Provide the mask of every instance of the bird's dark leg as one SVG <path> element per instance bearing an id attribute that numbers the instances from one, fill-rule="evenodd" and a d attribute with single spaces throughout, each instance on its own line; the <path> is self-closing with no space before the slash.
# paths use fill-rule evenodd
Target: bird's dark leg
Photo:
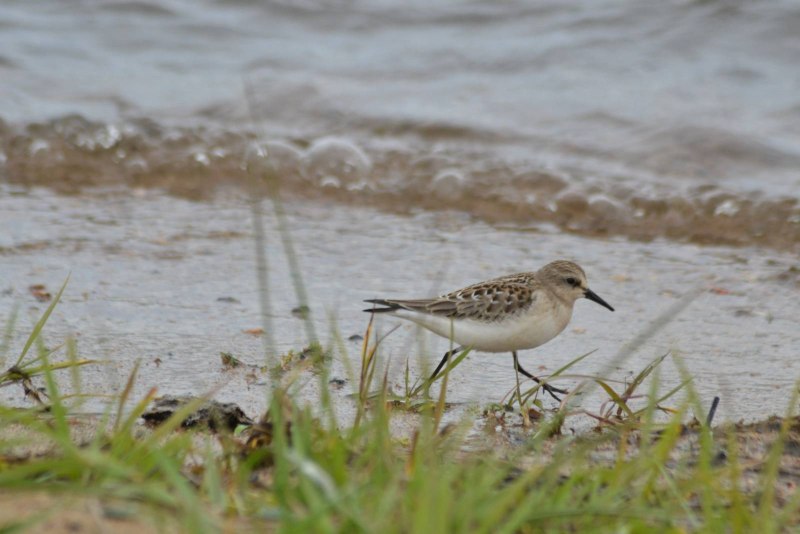
<path id="1" fill-rule="evenodd" d="M 512 352 L 515 369 L 522 374 L 527 377 L 542 385 L 542 388 L 555 399 L 560 402 L 561 400 L 555 393 L 564 394 L 568 394 L 567 390 L 554 387 L 545 382 L 544 382 L 521 367 L 519 363 L 516 351 Z"/>
<path id="2" fill-rule="evenodd" d="M 437 377 L 440 371 L 445 364 L 449 359 L 452 356 L 460 352 L 465 349 L 462 347 L 458 347 L 445 353 L 435 370 L 430 377 L 429 382 L 433 382 Z"/>

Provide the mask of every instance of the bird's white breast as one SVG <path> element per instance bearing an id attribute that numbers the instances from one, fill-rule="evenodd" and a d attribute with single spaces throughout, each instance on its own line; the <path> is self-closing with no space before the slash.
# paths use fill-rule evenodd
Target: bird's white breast
<path id="1" fill-rule="evenodd" d="M 445 338 L 452 338 L 455 344 L 463 346 L 470 346 L 479 351 L 488 352 L 507 352 L 532 348 L 542 345 L 557 336 L 568 325 L 572 312 L 572 307 L 559 302 L 545 307 L 536 305 L 524 312 L 510 316 L 502 320 L 487 322 L 470 319 L 454 319 L 407 310 L 397 310 L 394 315 L 410 320 Z"/>

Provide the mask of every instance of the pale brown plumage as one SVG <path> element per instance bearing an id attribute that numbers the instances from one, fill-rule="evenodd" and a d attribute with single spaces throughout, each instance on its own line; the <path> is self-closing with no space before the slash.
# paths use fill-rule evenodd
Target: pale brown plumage
<path id="1" fill-rule="evenodd" d="M 537 292 L 544 290 L 547 286 L 542 282 L 549 282 L 573 274 L 577 280 L 585 279 L 585 274 L 579 266 L 572 262 L 561 260 L 549 264 L 537 272 L 525 272 L 508 275 L 477 283 L 455 291 L 434 298 L 420 299 L 379 299 L 368 301 L 395 309 L 400 308 L 455 319 L 471 319 L 486 322 L 502 321 L 513 317 L 528 310 L 537 301 Z"/>
<path id="2" fill-rule="evenodd" d="M 571 261 L 559 260 L 546 265 L 537 271 L 513 274 L 474 284 L 435 298 L 419 299 L 372 299 L 365 301 L 380 306 L 364 310 L 371 313 L 385 313 L 410 320 L 443 337 L 449 338 L 463 347 L 470 347 L 488 352 L 512 352 L 515 369 L 533 380 L 540 381 L 518 364 L 517 350 L 536 347 L 548 341 L 563 331 L 570 319 L 575 301 L 580 298 L 587 298 L 613 311 L 611 306 L 589 289 L 583 269 Z M 459 348 L 445 354 L 429 380 L 434 380 L 445 363 Z M 544 383 L 543 388 L 555 397 L 564 391 Z"/>

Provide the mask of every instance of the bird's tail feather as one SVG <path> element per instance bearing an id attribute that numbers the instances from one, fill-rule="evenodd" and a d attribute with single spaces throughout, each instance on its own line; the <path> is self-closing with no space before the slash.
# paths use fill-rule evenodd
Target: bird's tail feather
<path id="1" fill-rule="evenodd" d="M 382 313 L 395 311 L 401 308 L 398 304 L 394 303 L 381 299 L 371 299 L 363 301 L 371 304 L 379 306 L 386 306 L 381 308 L 374 306 L 371 308 L 362 310 L 365 312 L 372 313 Z"/>

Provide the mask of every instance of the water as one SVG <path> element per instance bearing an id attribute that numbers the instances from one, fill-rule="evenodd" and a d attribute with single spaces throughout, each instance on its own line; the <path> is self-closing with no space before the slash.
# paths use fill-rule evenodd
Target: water
<path id="1" fill-rule="evenodd" d="M 273 141 L 283 186 L 298 196 L 368 204 L 390 211 L 455 208 L 492 221 L 523 223 L 545 221 L 584 235 L 619 235 L 646 240 L 664 236 L 681 241 L 794 248 L 800 238 L 800 128 L 800 69 L 800 6 L 790 1 L 759 5 L 746 2 L 464 2 L 269 2 L 207 1 L 36 3 L 11 0 L 0 5 L 0 119 L 0 160 L 7 181 L 77 188 L 90 184 L 124 183 L 153 186 L 196 197 L 241 178 L 239 169 L 247 140 L 254 135 Z M 248 107 L 244 86 L 249 85 L 254 98 Z"/>

